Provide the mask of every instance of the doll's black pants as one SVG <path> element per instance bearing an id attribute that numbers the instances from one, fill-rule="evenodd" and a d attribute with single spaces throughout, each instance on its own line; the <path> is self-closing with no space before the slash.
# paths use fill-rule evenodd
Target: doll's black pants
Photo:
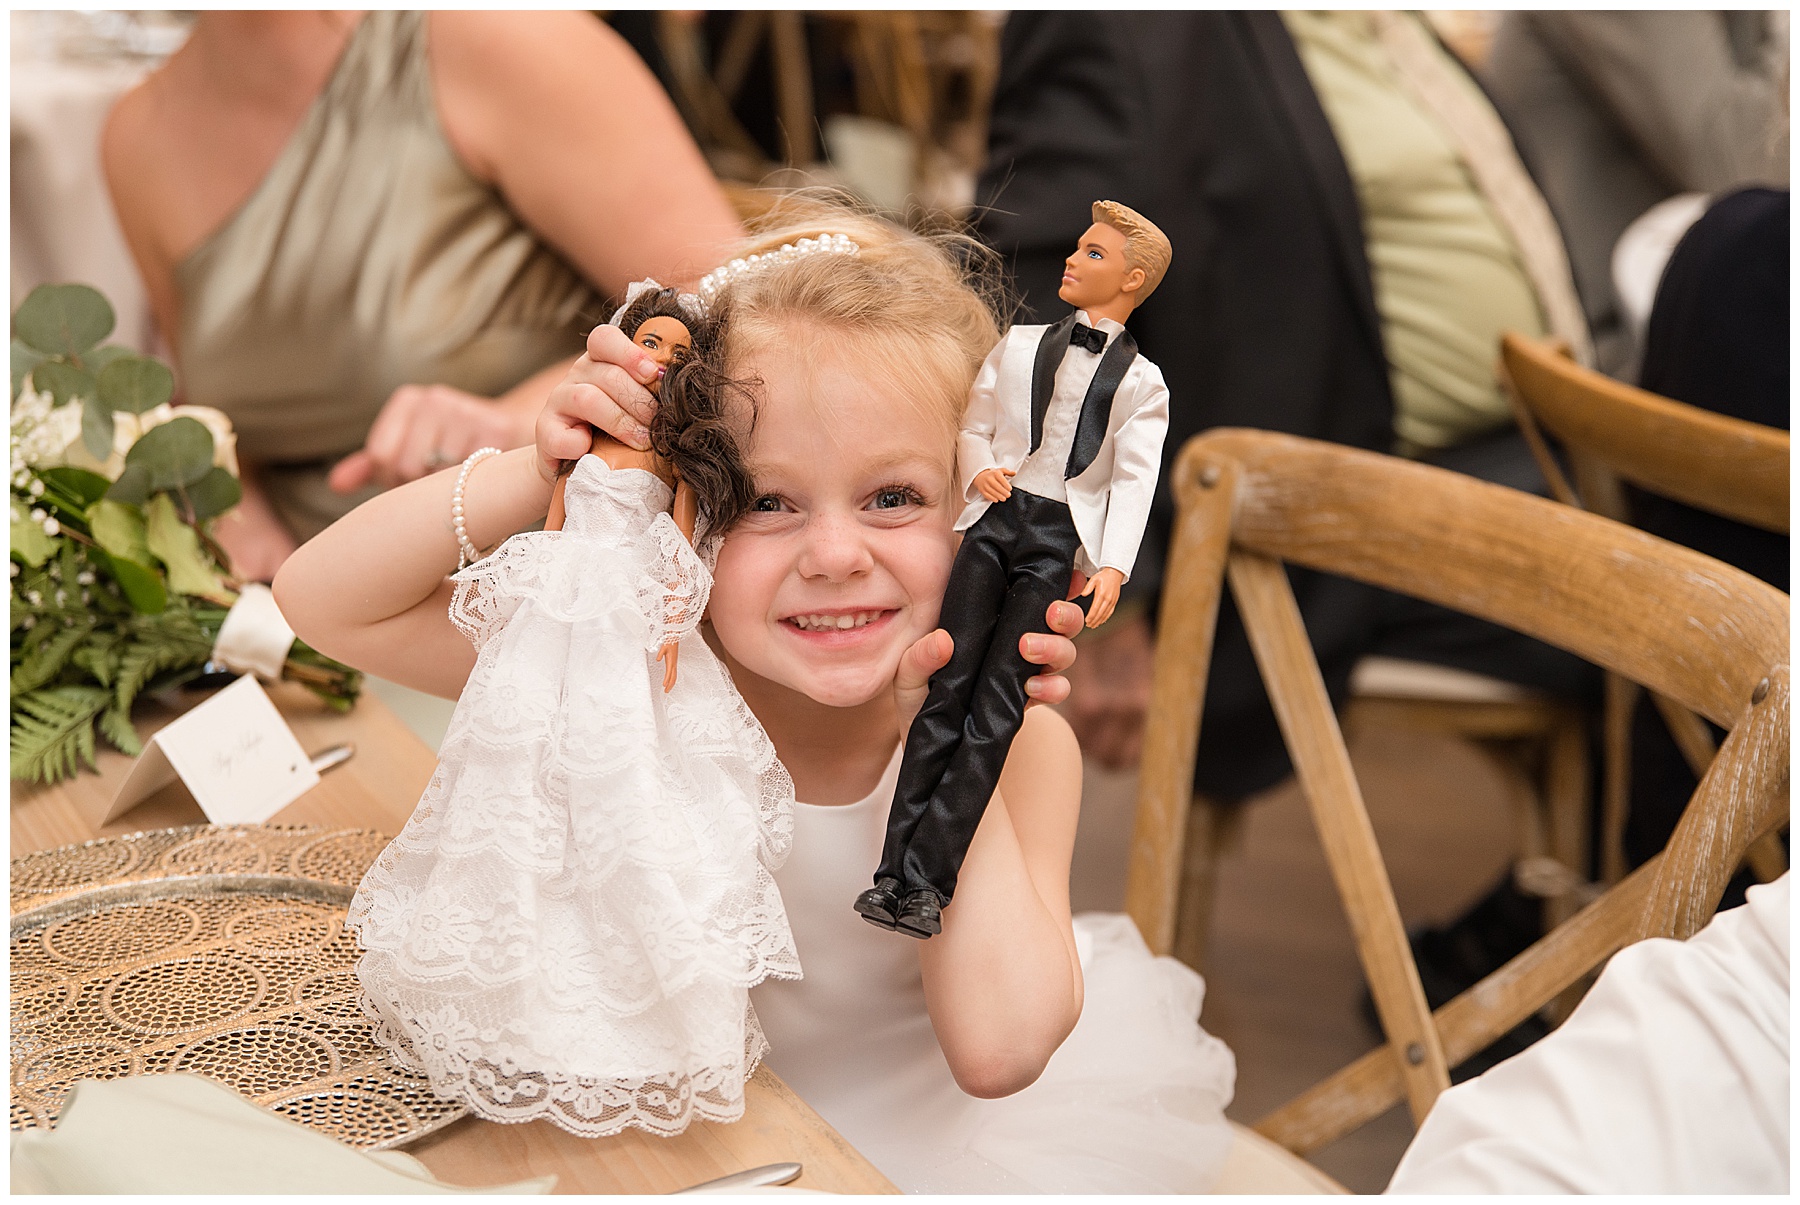
<path id="1" fill-rule="evenodd" d="M 927 700 L 910 727 L 877 878 L 892 877 L 901 883 L 900 896 L 929 887 L 947 904 L 974 832 L 995 790 L 1009 750 L 1025 714 L 1025 682 L 1042 668 L 1023 659 L 1018 646 L 1026 632 L 1047 632 L 1046 613 L 1050 603 L 1066 598 L 1080 542 L 1067 504 L 1015 489 L 1006 501 L 991 505 L 966 534 L 953 566 L 938 622 L 954 640 L 952 660 L 932 677 Z"/>

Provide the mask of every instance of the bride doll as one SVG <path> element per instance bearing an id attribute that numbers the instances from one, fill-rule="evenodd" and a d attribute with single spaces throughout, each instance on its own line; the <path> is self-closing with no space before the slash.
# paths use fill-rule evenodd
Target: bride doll
<path id="1" fill-rule="evenodd" d="M 680 1133 L 693 1117 L 733 1121 L 743 1113 L 743 1085 L 767 1047 L 747 993 L 755 983 L 801 974 L 787 917 L 771 874 L 791 844 L 793 788 L 767 737 L 696 630 L 710 592 L 709 551 L 754 497 L 727 406 L 734 392 L 713 366 L 719 331 L 695 299 L 646 281 L 634 286 L 613 321 L 663 367 L 649 453 L 601 436 L 558 484 L 545 531 L 521 533 L 457 576 L 451 617 L 478 648 L 478 660 L 450 724 L 436 772 L 410 822 L 365 876 L 347 918 L 365 949 L 357 971 L 379 1040 L 402 1065 L 428 1074 L 434 1089 L 494 1121 L 549 1120 L 576 1134 L 599 1137 L 633 1125 L 661 1134 Z"/>

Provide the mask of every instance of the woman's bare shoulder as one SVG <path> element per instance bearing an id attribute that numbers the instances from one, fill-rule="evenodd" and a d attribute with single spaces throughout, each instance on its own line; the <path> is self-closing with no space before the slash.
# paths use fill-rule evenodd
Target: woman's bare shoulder
<path id="1" fill-rule="evenodd" d="M 162 130 L 157 118 L 157 93 L 161 86 L 158 71 L 143 79 L 118 97 L 103 123 L 100 140 L 101 163 L 108 185 L 115 197 L 130 197 L 139 189 L 146 177 L 145 169 L 158 164 Z"/>

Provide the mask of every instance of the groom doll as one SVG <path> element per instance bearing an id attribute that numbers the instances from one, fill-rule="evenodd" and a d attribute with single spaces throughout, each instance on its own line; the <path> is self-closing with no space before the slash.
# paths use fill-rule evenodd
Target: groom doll
<path id="1" fill-rule="evenodd" d="M 1126 206 L 1102 200 L 1092 205 L 1092 224 L 1066 262 L 1059 297 L 1077 309 L 1055 325 L 1014 326 L 986 360 L 974 382 L 957 450 L 967 505 L 956 527 L 965 533 L 942 604 L 940 622 L 955 642 L 951 661 L 932 677 L 927 700 L 910 728 L 875 885 L 858 896 L 854 909 L 871 923 L 924 939 L 941 931 L 940 911 L 953 895 L 958 872 L 1024 717 L 1026 680 L 1038 670 L 1019 653 L 1023 635 L 1042 630 L 1048 605 L 1067 596 L 1074 569 L 1087 574 L 1088 628 L 1108 620 L 1136 557 L 1158 478 L 1167 423 L 1167 390 L 1157 366 L 1139 356 L 1124 323 L 1161 281 L 1171 258 L 1170 243 L 1156 226 Z"/>

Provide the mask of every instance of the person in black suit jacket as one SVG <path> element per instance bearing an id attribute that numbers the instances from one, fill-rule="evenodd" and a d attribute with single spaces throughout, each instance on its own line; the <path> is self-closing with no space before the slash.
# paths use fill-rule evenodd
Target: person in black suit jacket
<path id="1" fill-rule="evenodd" d="M 1790 289 L 1789 285 L 1790 197 L 1787 191 L 1752 187 L 1717 199 L 1675 248 L 1660 280 L 1647 332 L 1640 385 L 1647 390 L 1735 418 L 1787 430 L 1790 424 L 1789 353 Z M 1623 842 L 1629 866 L 1638 866 L 1664 848 L 1698 782 L 1648 697 L 1641 699 L 1633 722 L 1630 808 Z M 1629 492 L 1633 520 L 1647 531 L 1725 561 L 1786 592 L 1790 586 L 1789 538 L 1634 489 Z M 1751 881 L 1742 871 L 1728 887 L 1721 908 L 1740 904 Z M 1716 742 L 1724 731 L 1711 725 Z"/>

